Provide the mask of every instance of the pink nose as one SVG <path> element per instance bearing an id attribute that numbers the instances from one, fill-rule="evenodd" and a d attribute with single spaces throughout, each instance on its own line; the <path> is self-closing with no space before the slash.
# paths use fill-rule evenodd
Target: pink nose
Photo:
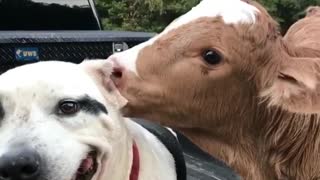
<path id="1" fill-rule="evenodd" d="M 120 65 L 115 56 L 112 56 L 108 58 L 107 61 L 111 61 L 113 64 L 113 71 L 111 77 L 112 80 L 116 86 L 116 87 L 120 88 L 123 83 L 123 78 L 124 80 L 123 76 L 125 69 L 124 67 Z"/>

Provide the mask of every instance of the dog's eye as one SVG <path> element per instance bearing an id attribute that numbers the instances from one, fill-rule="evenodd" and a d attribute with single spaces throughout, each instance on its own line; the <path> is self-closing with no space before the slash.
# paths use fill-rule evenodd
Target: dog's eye
<path id="1" fill-rule="evenodd" d="M 80 106 L 78 102 L 77 101 L 69 100 L 65 100 L 59 103 L 59 114 L 71 115 L 76 113 L 80 110 Z"/>
<path id="2" fill-rule="evenodd" d="M 222 57 L 219 52 L 218 52 L 214 50 L 205 50 L 202 55 L 203 60 L 208 64 L 211 65 L 215 65 L 219 64 L 222 60 Z"/>

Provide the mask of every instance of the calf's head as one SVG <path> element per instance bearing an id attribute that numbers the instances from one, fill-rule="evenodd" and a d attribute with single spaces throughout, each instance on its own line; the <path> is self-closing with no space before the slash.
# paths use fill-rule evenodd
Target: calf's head
<path id="1" fill-rule="evenodd" d="M 171 23 L 164 31 L 148 41 L 126 51 L 112 55 L 107 59 L 115 64 L 113 79 L 123 95 L 129 100 L 123 111 L 126 116 L 142 117 L 161 122 L 170 126 L 184 128 L 206 128 L 223 126 L 231 121 L 236 125 L 235 118 L 240 119 L 253 116 L 256 108 L 262 104 L 279 106 L 290 111 L 306 111 L 312 104 L 311 93 L 317 88 L 317 77 L 315 73 L 318 67 L 315 59 L 289 57 L 287 52 L 289 47 L 282 39 L 277 24 L 261 5 L 249 0 L 202 0 L 197 6 Z"/>

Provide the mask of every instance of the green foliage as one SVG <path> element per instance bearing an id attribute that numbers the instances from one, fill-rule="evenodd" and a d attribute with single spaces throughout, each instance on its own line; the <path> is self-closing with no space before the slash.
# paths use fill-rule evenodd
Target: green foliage
<path id="1" fill-rule="evenodd" d="M 140 31 L 160 32 L 166 26 L 177 17 L 186 12 L 201 0 L 97 0 L 97 7 L 99 14 L 102 18 L 102 23 L 105 29 L 121 30 Z"/>
<path id="2" fill-rule="evenodd" d="M 261 3 L 266 7 L 268 11 L 280 24 L 283 30 L 284 31 L 285 31 L 295 22 L 299 19 L 303 17 L 304 17 L 306 8 L 310 6 L 311 5 L 320 5 L 320 0 L 257 0 Z"/>
<path id="3" fill-rule="evenodd" d="M 195 5 L 201 1 L 199 0 L 97 0 L 97 8 L 102 18 L 102 23 L 105 29 L 139 31 L 144 31 L 159 32 L 171 22 L 182 14 L 190 10 Z M 280 24 L 284 31 L 293 23 L 298 19 L 304 16 L 304 12 L 307 7 L 311 5 L 320 5 L 320 0 L 257 0 L 265 6 L 270 13 Z"/>

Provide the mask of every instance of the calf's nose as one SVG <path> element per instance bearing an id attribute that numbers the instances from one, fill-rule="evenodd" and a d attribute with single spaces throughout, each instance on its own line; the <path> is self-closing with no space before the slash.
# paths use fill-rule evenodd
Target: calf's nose
<path id="1" fill-rule="evenodd" d="M 19 146 L 9 150 L 7 153 L 3 154 L 0 158 L 0 180 L 36 180 L 39 178 L 40 174 L 40 170 L 41 166 L 40 165 L 41 159 L 39 154 L 33 149 L 27 147 L 23 147 Z"/>
<path id="2" fill-rule="evenodd" d="M 142 46 L 140 45 L 137 46 L 128 50 L 124 51 L 120 53 L 116 53 L 108 57 L 107 61 L 111 61 L 114 65 L 115 67 L 120 68 L 123 70 L 129 71 L 135 74 L 136 75 L 138 75 L 137 68 L 137 60 L 139 52 L 139 46 Z"/>
<path id="3" fill-rule="evenodd" d="M 122 68 L 118 67 L 114 67 L 113 70 L 113 74 L 112 72 L 111 78 L 114 83 L 116 86 L 116 87 L 120 88 L 121 86 L 122 83 L 123 85 L 124 77 L 123 75 L 124 71 Z"/>
<path id="4" fill-rule="evenodd" d="M 125 67 L 118 62 L 118 58 L 114 56 L 107 58 L 107 61 L 109 61 L 113 63 L 113 68 L 112 72 L 111 79 L 114 83 L 116 86 L 116 87 L 120 88 L 121 84 L 123 84 L 124 79 L 124 75 Z"/>

